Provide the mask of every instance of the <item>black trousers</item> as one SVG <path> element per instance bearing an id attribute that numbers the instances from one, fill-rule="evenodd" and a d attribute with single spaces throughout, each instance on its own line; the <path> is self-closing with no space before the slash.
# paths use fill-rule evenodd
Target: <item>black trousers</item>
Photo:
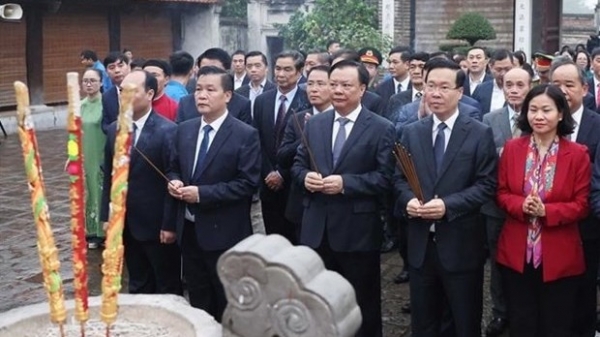
<path id="1" fill-rule="evenodd" d="M 445 331 L 444 336 L 481 337 L 481 327 L 483 292 L 483 267 L 473 271 L 451 273 L 444 269 L 440 262 L 436 244 L 432 235 L 428 243 L 423 264 L 419 269 L 409 265 L 410 283 L 412 337 L 438 337 L 441 330 L 447 330 L 448 318 L 444 318 L 444 309 L 449 307 L 455 330 L 455 335 L 450 331 Z"/>
<path id="2" fill-rule="evenodd" d="M 493 317 L 507 319 L 507 311 L 505 295 L 501 276 L 498 264 L 496 262 L 497 245 L 502 228 L 504 223 L 503 219 L 486 215 L 485 220 L 487 235 L 487 241 L 490 258 L 490 291 L 492 302 L 492 309 Z"/>
<path id="3" fill-rule="evenodd" d="M 597 294 L 596 282 L 600 257 L 600 240 L 596 239 L 594 240 L 583 240 L 583 246 L 586 269 L 585 273 L 581 278 L 581 282 L 577 290 L 576 299 L 576 309 L 574 320 L 572 336 L 585 337 L 595 337 L 596 321 Z"/>
<path id="4" fill-rule="evenodd" d="M 287 189 L 277 192 L 270 191 L 261 193 L 261 208 L 265 229 L 267 235 L 274 234 L 279 234 L 285 237 L 294 245 L 298 243 L 297 232 L 297 226 L 285 218 L 285 212 L 288 196 L 287 194 L 288 190 Z"/>
<path id="5" fill-rule="evenodd" d="M 134 294 L 171 294 L 182 295 L 182 287 L 180 279 L 181 264 L 180 263 L 181 256 L 177 244 L 162 244 L 157 241 L 137 241 L 131 234 L 128 229 L 125 229 L 123 237 L 124 241 L 125 256 L 125 260 L 129 277 L 129 293 Z"/>
<path id="6" fill-rule="evenodd" d="M 543 265 L 535 269 L 531 264 L 527 264 L 522 274 L 506 267 L 500 266 L 503 277 L 505 291 L 507 295 L 508 310 L 510 323 L 509 332 L 511 337 L 571 337 L 571 331 L 575 307 L 575 302 L 574 298 L 580 281 L 580 277 L 570 277 L 550 282 L 543 282 L 542 275 Z"/>
<path id="7" fill-rule="evenodd" d="M 217 251 L 206 251 L 201 249 L 198 245 L 195 229 L 195 224 L 185 220 L 184 230 L 181 245 L 181 249 L 183 260 L 184 275 L 186 282 L 191 306 L 205 311 L 211 315 L 220 323 L 227 303 L 223 287 L 218 277 L 217 270 L 217 265 L 218 259 L 224 252 L 223 250 Z"/>
<path id="8" fill-rule="evenodd" d="M 335 252 L 331 250 L 327 238 L 325 234 L 322 243 L 316 250 L 324 262 L 326 268 L 339 273 L 352 285 L 355 291 L 357 302 L 361 310 L 362 318 L 362 325 L 355 337 L 382 337 L 381 301 L 380 250 L 365 252 Z"/>

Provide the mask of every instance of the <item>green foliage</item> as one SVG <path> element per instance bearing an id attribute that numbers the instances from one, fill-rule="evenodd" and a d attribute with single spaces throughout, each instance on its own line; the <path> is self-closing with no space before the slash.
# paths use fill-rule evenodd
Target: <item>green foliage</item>
<path id="1" fill-rule="evenodd" d="M 222 5 L 221 16 L 230 18 L 234 18 L 247 19 L 247 8 L 248 0 L 224 0 Z"/>
<path id="2" fill-rule="evenodd" d="M 446 52 L 450 52 L 453 54 L 459 54 L 466 55 L 470 47 L 468 44 L 460 43 L 449 43 L 447 44 L 440 44 L 439 46 L 439 50 L 442 51 Z"/>
<path id="3" fill-rule="evenodd" d="M 316 0 L 313 10 L 308 13 L 299 10 L 294 13 L 287 24 L 275 25 L 280 31 L 279 35 L 283 37 L 286 48 L 305 50 L 318 49 L 325 50 L 328 41 L 333 40 L 339 41 L 343 47 L 358 49 L 365 47 L 374 47 L 385 53 L 392 46 L 392 38 L 382 35 L 378 28 L 377 9 L 363 0 Z"/>
<path id="4" fill-rule="evenodd" d="M 482 14 L 472 12 L 464 14 L 456 20 L 450 29 L 447 34 L 447 39 L 466 40 L 472 47 L 478 40 L 492 40 L 496 38 L 496 33 L 490 22 Z"/>

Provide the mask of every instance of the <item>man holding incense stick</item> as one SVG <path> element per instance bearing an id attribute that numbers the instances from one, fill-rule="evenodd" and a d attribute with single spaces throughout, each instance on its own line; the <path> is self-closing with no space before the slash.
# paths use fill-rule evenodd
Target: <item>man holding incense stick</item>
<path id="1" fill-rule="evenodd" d="M 304 209 L 300 237 L 300 244 L 309 246 L 317 251 L 324 261 L 326 267 L 339 273 L 347 279 L 355 289 L 357 301 L 361 309 L 363 321 L 357 337 L 382 337 L 380 273 L 380 249 L 382 240 L 383 226 L 379 211 L 380 196 L 388 191 L 393 170 L 392 149 L 394 138 L 394 128 L 390 122 L 361 106 L 361 99 L 369 84 L 369 75 L 364 65 L 352 60 L 343 60 L 333 65 L 329 73 L 329 81 L 333 109 L 313 116 L 306 123 L 304 133 L 306 142 L 300 144 L 292 169 L 292 176 L 297 184 L 303 185 L 306 193 L 303 202 Z"/>
<path id="2" fill-rule="evenodd" d="M 444 302 L 447 301 L 454 321 L 456 335 L 464 337 L 481 337 L 485 229 L 482 224 L 479 213 L 481 206 L 492 199 L 495 193 L 497 156 L 491 128 L 459 112 L 458 102 L 462 94 L 465 74 L 456 63 L 444 60 L 431 67 L 425 78 L 426 100 L 433 114 L 403 128 L 401 143 L 412 155 L 417 175 L 398 173 L 395 180 L 395 190 L 398 196 L 396 204 L 396 215 L 406 217 L 408 224 L 408 256 L 412 318 L 411 327 L 413 336 L 438 336 L 442 320 Z M 418 179 L 424 196 L 423 200 L 418 200 L 415 193 L 409 186 L 408 179 Z"/>
<path id="3" fill-rule="evenodd" d="M 129 276 L 129 293 L 160 294 L 182 294 L 180 279 L 180 255 L 175 240 L 175 229 L 169 206 L 166 201 L 170 198 L 165 185 L 165 179 L 161 172 L 165 172 L 169 161 L 169 156 L 176 127 L 174 123 L 161 116 L 152 109 L 152 102 L 158 87 L 156 78 L 146 71 L 136 70 L 125 76 L 122 86 L 132 84 L 136 86 L 136 92 L 133 101 L 133 128 L 130 169 L 128 179 L 127 207 L 123 237 L 125 252 L 125 260 Z M 107 129 L 107 139 L 104 159 L 105 174 L 102 196 L 101 221 L 107 221 L 109 216 L 109 203 L 112 180 L 111 174 L 117 123 L 113 122 Z"/>

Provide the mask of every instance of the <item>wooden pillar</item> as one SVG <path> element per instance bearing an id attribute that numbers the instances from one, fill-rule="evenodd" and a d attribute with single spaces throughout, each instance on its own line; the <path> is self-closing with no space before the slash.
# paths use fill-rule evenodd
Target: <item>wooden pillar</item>
<path id="1" fill-rule="evenodd" d="M 171 11 L 171 21 L 172 43 L 172 47 L 173 51 L 177 51 L 182 50 L 182 20 L 181 13 L 179 9 L 175 9 Z"/>
<path id="2" fill-rule="evenodd" d="M 30 102 L 31 105 L 44 105 L 43 88 L 43 21 L 44 7 L 37 5 L 31 5 L 24 8 L 24 12 L 26 24 L 26 54 L 25 56 L 27 72 L 27 83 L 29 88 Z"/>
<path id="3" fill-rule="evenodd" d="M 109 51 L 121 51 L 121 23 L 120 8 L 115 6 L 111 6 L 108 11 L 108 23 L 109 45 Z"/>

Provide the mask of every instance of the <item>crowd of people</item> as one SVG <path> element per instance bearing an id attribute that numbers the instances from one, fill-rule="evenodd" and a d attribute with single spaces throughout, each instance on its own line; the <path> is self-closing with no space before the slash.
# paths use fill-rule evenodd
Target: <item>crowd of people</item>
<path id="1" fill-rule="evenodd" d="M 485 326 L 485 336 L 499 336 L 508 330 L 510 336 L 596 336 L 596 293 L 600 255 L 600 69 L 600 49 L 564 48 L 554 56 L 536 52 L 530 63 L 524 52 L 473 46 L 465 55 L 418 51 L 399 46 L 388 52 L 386 72 L 381 51 L 368 47 L 355 52 L 334 41 L 323 49 L 305 52 L 291 50 L 275 55 L 272 68 L 262 51 L 228 51 L 210 47 L 197 58 L 182 50 L 165 59 L 134 59 L 130 51 L 109 53 L 101 63 L 94 51 L 84 50 L 80 57 L 86 69 L 82 77 L 85 173 L 87 184 L 87 235 L 90 250 L 102 245 L 109 208 L 112 162 L 121 87 L 134 85 L 133 131 L 124 238 L 130 293 L 183 293 L 182 278 L 192 306 L 203 309 L 220 321 L 227 302 L 215 268 L 220 255 L 252 233 L 251 205 L 259 201 L 266 233 L 284 235 L 291 243 L 309 246 L 319 254 L 327 268 L 341 274 L 353 285 L 363 320 L 358 337 L 382 337 L 380 254 L 397 246 L 405 267 L 393 280 L 397 283 L 409 282 L 411 300 L 401 309 L 411 314 L 412 336 L 482 336 L 484 265 L 489 260 L 493 318 Z M 414 169 L 403 171 L 393 154 L 395 148 L 408 152 Z"/>

